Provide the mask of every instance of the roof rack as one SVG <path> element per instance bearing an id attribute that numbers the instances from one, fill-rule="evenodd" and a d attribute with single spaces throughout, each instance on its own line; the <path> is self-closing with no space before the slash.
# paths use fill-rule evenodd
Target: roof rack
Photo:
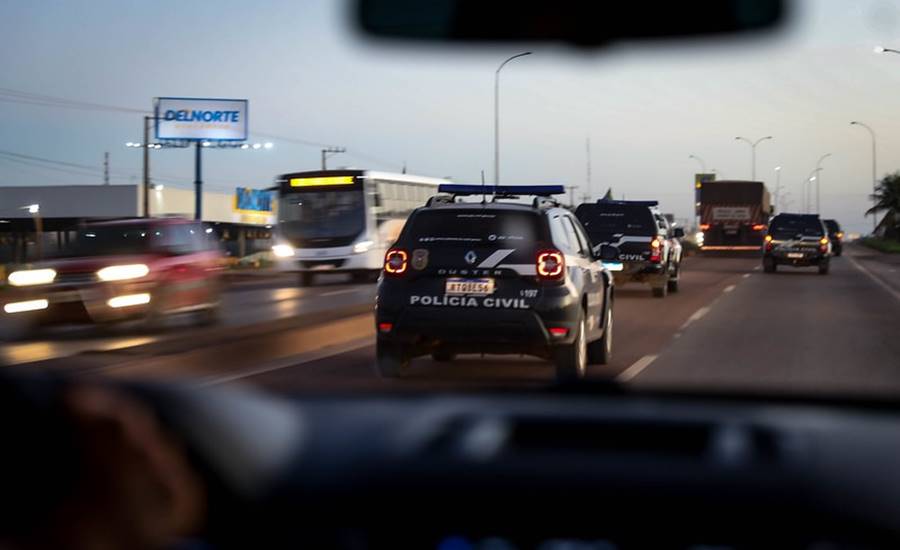
<path id="1" fill-rule="evenodd" d="M 640 201 L 622 200 L 618 200 L 604 199 L 603 198 L 596 200 L 597 204 L 614 205 L 622 205 L 641 206 L 654 207 L 659 205 L 658 201 Z"/>
<path id="2" fill-rule="evenodd" d="M 562 185 L 493 185 L 471 184 L 442 184 L 438 186 L 439 193 L 447 193 L 454 196 L 491 195 L 502 198 L 508 198 L 517 197 L 522 195 L 537 196 L 549 196 L 566 193 Z"/>
<path id="3" fill-rule="evenodd" d="M 438 194 L 429 198 L 424 206 L 429 207 L 455 203 L 455 196 L 446 194 Z"/>

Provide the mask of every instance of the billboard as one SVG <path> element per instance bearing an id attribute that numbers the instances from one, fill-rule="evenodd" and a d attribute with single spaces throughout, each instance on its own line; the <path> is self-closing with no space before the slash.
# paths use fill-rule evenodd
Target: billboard
<path id="1" fill-rule="evenodd" d="M 238 187 L 236 190 L 234 202 L 234 211 L 264 212 L 271 213 L 273 209 L 272 206 L 272 193 L 266 190 Z"/>
<path id="2" fill-rule="evenodd" d="M 232 222 L 237 223 L 259 225 L 271 225 L 275 223 L 275 217 L 273 193 L 267 190 L 237 187 L 233 199 L 233 207 Z"/>
<path id="3" fill-rule="evenodd" d="M 248 101 L 241 99 L 223 99 L 160 97 L 155 102 L 155 138 L 161 140 L 245 141 L 248 136 Z"/>

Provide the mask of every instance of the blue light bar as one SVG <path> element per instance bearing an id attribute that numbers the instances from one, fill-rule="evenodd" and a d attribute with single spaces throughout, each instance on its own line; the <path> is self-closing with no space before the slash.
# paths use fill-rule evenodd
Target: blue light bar
<path id="1" fill-rule="evenodd" d="M 442 184 L 438 186 L 438 192 L 456 195 L 479 195 L 484 194 L 495 195 L 528 195 L 547 196 L 552 195 L 565 194 L 565 188 L 561 185 L 497 185 L 487 184 L 483 185 L 479 184 Z"/>
<path id="2" fill-rule="evenodd" d="M 609 205 L 634 206 L 644 206 L 651 207 L 658 206 L 658 201 L 640 201 L 618 200 L 598 199 L 597 204 Z"/>

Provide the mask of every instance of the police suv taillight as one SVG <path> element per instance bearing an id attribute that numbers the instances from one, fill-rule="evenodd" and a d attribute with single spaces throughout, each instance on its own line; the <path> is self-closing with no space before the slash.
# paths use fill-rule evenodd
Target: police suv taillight
<path id="1" fill-rule="evenodd" d="M 536 267 L 538 278 L 544 280 L 558 280 L 564 277 L 565 271 L 565 260 L 564 255 L 560 251 L 553 249 L 539 251 L 536 258 Z"/>
<path id="2" fill-rule="evenodd" d="M 822 237 L 819 242 L 819 249 L 822 254 L 824 254 L 828 252 L 828 247 L 829 241 L 826 237 Z"/>
<path id="3" fill-rule="evenodd" d="M 393 248 L 387 251 L 383 266 L 385 274 L 392 276 L 401 276 L 407 271 L 408 265 L 408 254 L 405 250 Z"/>
<path id="4" fill-rule="evenodd" d="M 764 239 L 765 241 L 765 250 L 768 251 L 772 251 L 774 247 L 773 238 L 771 235 L 766 235 Z"/>
<path id="5" fill-rule="evenodd" d="M 651 249 L 650 262 L 657 263 L 661 262 L 661 244 L 659 238 L 654 238 L 650 244 Z"/>

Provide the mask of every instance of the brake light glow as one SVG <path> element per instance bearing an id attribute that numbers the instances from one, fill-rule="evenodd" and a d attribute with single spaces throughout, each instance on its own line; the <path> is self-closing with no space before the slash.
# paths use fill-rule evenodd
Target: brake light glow
<path id="1" fill-rule="evenodd" d="M 405 273 L 408 267 L 408 255 L 406 251 L 402 249 L 391 249 L 385 254 L 384 269 L 385 273 L 395 276 L 399 276 Z"/>
<path id="2" fill-rule="evenodd" d="M 651 249 L 650 262 L 657 263 L 661 262 L 661 244 L 658 238 L 654 238 L 650 244 Z"/>
<path id="3" fill-rule="evenodd" d="M 773 237 L 770 235 L 766 235 L 764 239 L 765 243 L 765 247 L 766 251 L 771 251 L 774 247 L 773 241 Z"/>
<path id="4" fill-rule="evenodd" d="M 706 223 L 708 224 L 702 224 L 700 225 L 700 229 L 704 231 L 708 230 L 710 228 L 710 224 Z"/>
<path id="5" fill-rule="evenodd" d="M 565 261 L 564 256 L 559 250 L 543 250 L 537 253 L 536 267 L 539 278 L 553 280 L 560 279 L 564 275 L 565 269 Z"/>
<path id="6" fill-rule="evenodd" d="M 560 337 L 564 337 L 568 335 L 568 329 L 563 327 L 550 327 L 548 330 L 551 336 L 559 338 Z"/>
<path id="7" fill-rule="evenodd" d="M 838 239 L 842 239 L 844 235 L 844 233 L 842 232 L 838 232 L 837 231 L 836 236 Z"/>
<path id="8" fill-rule="evenodd" d="M 379 332 L 384 333 L 390 333 L 393 327 L 393 324 L 389 322 L 380 322 L 382 323 L 378 323 L 378 328 Z"/>
<path id="9" fill-rule="evenodd" d="M 761 231 L 766 229 L 766 225 L 762 224 L 754 224 L 751 228 L 755 231 Z"/>
<path id="10" fill-rule="evenodd" d="M 825 253 L 828 251 L 828 247 L 829 241 L 826 237 L 822 237 L 819 242 L 820 246 L 820 252 Z"/>

